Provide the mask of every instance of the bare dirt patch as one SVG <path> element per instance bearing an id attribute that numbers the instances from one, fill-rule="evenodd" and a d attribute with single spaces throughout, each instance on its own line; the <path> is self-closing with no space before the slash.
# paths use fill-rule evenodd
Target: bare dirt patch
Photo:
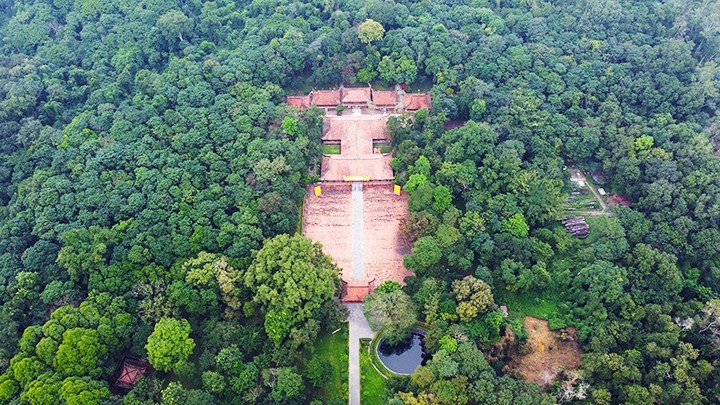
<path id="1" fill-rule="evenodd" d="M 365 275 L 368 280 L 376 280 L 376 285 L 388 279 L 402 283 L 404 278 L 412 273 L 403 266 L 403 255 L 409 254 L 410 244 L 401 229 L 401 221 L 408 216 L 408 195 L 402 192 L 399 196 L 394 194 L 392 185 L 380 185 L 376 186 L 364 186 L 363 190 L 364 198 L 363 216 L 364 220 L 364 267 Z"/>
<path id="2" fill-rule="evenodd" d="M 342 271 L 342 279 L 347 280 L 351 279 L 352 263 L 352 222 L 351 187 L 347 186 L 322 186 L 322 196 L 315 196 L 312 186 L 308 187 L 304 205 L 303 222 L 303 235 L 323 245 L 323 251 L 332 257 L 334 261 Z"/>
<path id="3" fill-rule="evenodd" d="M 526 381 L 538 383 L 543 389 L 547 389 L 564 371 L 577 370 L 581 365 L 581 350 L 577 338 L 577 331 L 572 327 L 554 331 L 549 329 L 549 321 L 527 316 L 524 320 L 524 326 L 529 336 L 528 340 L 523 349 L 524 354 L 515 353 L 508 366 L 508 372 Z"/>
<path id="4" fill-rule="evenodd" d="M 365 185 L 363 188 L 363 269 L 366 282 L 374 281 L 375 286 L 387 280 L 402 282 L 405 277 L 412 273 L 403 266 L 403 255 L 409 254 L 410 244 L 401 229 L 401 220 L 408 215 L 408 197 L 406 193 L 395 195 L 391 184 L 383 185 Z M 304 208 L 304 216 L 303 235 L 323 245 L 323 251 L 332 257 L 342 271 L 341 278 L 347 282 L 352 281 L 352 256 L 353 252 L 352 229 L 352 191 L 349 183 L 345 185 L 322 185 L 322 196 L 316 197 L 311 186 L 307 191 Z"/>

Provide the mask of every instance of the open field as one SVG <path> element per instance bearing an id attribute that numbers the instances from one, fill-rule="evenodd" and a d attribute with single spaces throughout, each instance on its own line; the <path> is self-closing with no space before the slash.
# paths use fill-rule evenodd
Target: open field
<path id="1" fill-rule="evenodd" d="M 315 197 L 312 188 L 308 188 L 303 215 L 303 234 L 313 240 L 322 244 L 324 252 L 332 257 L 342 271 L 342 279 L 346 281 L 363 279 L 369 281 L 375 280 L 377 284 L 386 280 L 401 281 L 412 272 L 405 269 L 403 263 L 403 255 L 409 253 L 410 244 L 403 236 L 401 229 L 401 221 L 408 213 L 408 197 L 406 193 L 395 195 L 392 190 L 392 185 L 365 185 L 362 189 L 362 226 L 362 232 L 356 232 L 354 236 L 361 235 L 359 256 L 357 261 L 362 264 L 362 277 L 353 276 L 353 235 L 352 212 L 352 193 L 350 183 L 346 185 L 322 186 L 322 196 Z"/>
<path id="2" fill-rule="evenodd" d="M 304 206 L 303 219 L 303 235 L 323 245 L 323 251 L 332 257 L 334 262 L 341 268 L 343 279 L 349 280 L 351 276 L 352 256 L 352 247 L 351 188 L 347 186 L 323 186 L 322 196 L 315 197 L 312 187 L 308 187 Z"/>
<path id="3" fill-rule="evenodd" d="M 321 150 L 323 154 L 337 155 L 341 154 L 341 145 L 337 144 L 326 144 L 328 145 L 323 145 L 321 146 Z"/>
<path id="4" fill-rule="evenodd" d="M 522 322 L 526 316 L 530 316 L 549 320 L 551 329 L 558 329 L 568 326 L 567 321 L 562 315 L 562 311 L 558 309 L 559 302 L 557 297 L 543 296 L 533 293 L 520 293 L 498 292 L 495 299 L 498 304 L 508 306 L 508 319 Z"/>
<path id="5" fill-rule="evenodd" d="M 391 184 L 382 186 L 367 186 L 363 187 L 364 201 L 363 213 L 364 223 L 364 270 L 366 279 L 379 281 L 391 280 L 403 283 L 404 278 L 412 274 L 403 266 L 403 255 L 410 253 L 410 243 L 405 239 L 401 229 L 401 220 L 408 216 L 408 196 L 405 192 L 398 196 L 393 193 Z"/>
<path id="6" fill-rule="evenodd" d="M 549 387 L 561 371 L 576 370 L 581 366 L 581 353 L 576 330 L 572 327 L 557 331 L 550 330 L 548 321 L 532 317 L 525 317 L 524 325 L 529 337 L 525 346 L 527 353 L 516 357 L 509 365 L 511 372 L 526 381 L 538 383 L 545 389 Z"/>

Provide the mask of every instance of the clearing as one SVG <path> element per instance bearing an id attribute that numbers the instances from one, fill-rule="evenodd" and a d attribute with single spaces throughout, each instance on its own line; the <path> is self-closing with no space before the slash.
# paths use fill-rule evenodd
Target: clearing
<path id="1" fill-rule="evenodd" d="M 577 332 L 574 327 L 557 330 L 550 330 L 548 321 L 532 317 L 524 317 L 524 327 L 528 334 L 528 340 L 524 347 L 526 354 L 515 356 L 508 366 L 510 372 L 523 380 L 540 384 L 543 389 L 548 389 L 561 371 L 577 370 L 581 365 L 581 351 L 577 336 Z"/>
<path id="2" fill-rule="evenodd" d="M 342 278 L 347 281 L 351 279 L 352 255 L 352 219 L 351 188 L 345 185 L 341 186 L 333 186 L 323 185 L 322 190 L 322 196 L 315 197 L 312 187 L 308 187 L 304 205 L 303 220 L 303 235 L 322 244 L 324 253 L 330 255 L 342 271 Z"/>
<path id="3" fill-rule="evenodd" d="M 361 225 L 352 222 L 359 215 L 353 215 L 352 188 L 349 183 L 345 185 L 322 185 L 322 196 L 315 196 L 312 187 L 308 187 L 303 211 L 303 235 L 315 241 L 321 243 L 326 254 L 330 255 L 342 271 L 341 277 L 344 281 L 359 280 L 374 281 L 378 284 L 386 280 L 401 282 L 412 273 L 403 266 L 403 255 L 409 254 L 410 245 L 401 230 L 401 220 L 408 215 L 408 196 L 405 192 L 395 196 L 392 184 L 374 185 L 366 184 L 362 185 L 361 216 Z M 363 265 L 353 274 L 353 254 L 354 250 L 357 264 Z M 354 232 L 354 227 L 363 227 Z"/>
<path id="4" fill-rule="evenodd" d="M 343 324 L 340 330 L 333 334 L 329 333 L 320 337 L 315 346 L 315 355 L 332 364 L 333 373 L 331 378 L 324 382 L 319 391 L 323 399 L 323 403 L 338 403 L 341 401 L 346 402 L 348 398 L 348 324 Z"/>

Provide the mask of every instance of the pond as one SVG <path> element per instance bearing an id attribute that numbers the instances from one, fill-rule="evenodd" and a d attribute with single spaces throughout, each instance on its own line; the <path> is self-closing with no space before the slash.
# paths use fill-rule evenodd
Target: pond
<path id="1" fill-rule="evenodd" d="M 377 347 L 377 355 L 381 362 L 391 371 L 397 374 L 406 375 L 412 374 L 418 366 L 423 365 L 429 357 L 425 350 L 424 339 L 424 331 L 416 330 L 412 334 L 408 339 L 396 345 L 392 346 L 383 340 L 380 341 Z"/>

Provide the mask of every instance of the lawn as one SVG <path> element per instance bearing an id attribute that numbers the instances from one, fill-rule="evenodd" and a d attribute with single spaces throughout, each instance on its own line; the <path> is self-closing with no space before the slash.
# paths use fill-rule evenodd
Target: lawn
<path id="1" fill-rule="evenodd" d="M 499 305 L 505 305 L 508 309 L 508 317 L 511 321 L 515 320 L 521 323 L 526 316 L 549 320 L 550 324 L 550 329 L 556 329 L 568 327 L 567 318 L 558 307 L 560 302 L 559 298 L 546 295 L 540 295 L 533 293 L 513 293 L 501 291 L 496 293 L 495 302 Z"/>
<path id="2" fill-rule="evenodd" d="M 361 339 L 360 346 L 361 385 L 361 404 L 378 404 L 382 403 L 385 396 L 386 380 L 373 366 L 371 357 L 368 352 L 368 348 L 371 341 L 370 339 Z"/>
<path id="3" fill-rule="evenodd" d="M 391 145 L 387 142 L 383 141 L 377 141 L 373 142 L 373 148 L 375 149 L 379 149 L 382 154 L 384 154 L 391 153 L 393 149 Z"/>
<path id="4" fill-rule="evenodd" d="M 339 403 L 348 401 L 348 324 L 343 324 L 340 331 L 334 334 L 328 333 L 320 337 L 317 342 L 316 346 L 315 354 L 332 364 L 333 370 L 333 375 L 321 388 L 323 399 L 323 403 Z"/>
<path id="5" fill-rule="evenodd" d="M 322 145 L 321 149 L 323 154 L 340 154 L 341 152 L 341 146 L 338 144 L 332 144 L 328 145 Z"/>

